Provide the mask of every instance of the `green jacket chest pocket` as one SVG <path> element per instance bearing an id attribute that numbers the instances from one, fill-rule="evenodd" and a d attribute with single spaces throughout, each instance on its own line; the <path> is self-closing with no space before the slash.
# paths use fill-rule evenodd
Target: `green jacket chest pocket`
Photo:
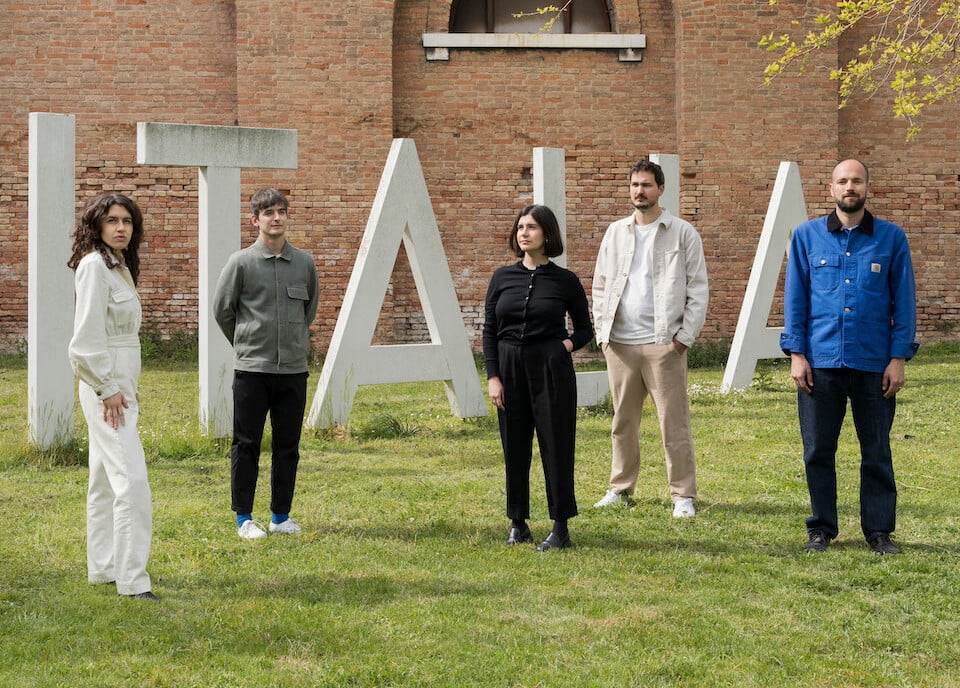
<path id="1" fill-rule="evenodd" d="M 305 312 L 306 306 L 309 300 L 309 294 L 305 286 L 301 285 L 287 286 L 287 318 L 289 322 L 301 323 L 305 321 Z"/>

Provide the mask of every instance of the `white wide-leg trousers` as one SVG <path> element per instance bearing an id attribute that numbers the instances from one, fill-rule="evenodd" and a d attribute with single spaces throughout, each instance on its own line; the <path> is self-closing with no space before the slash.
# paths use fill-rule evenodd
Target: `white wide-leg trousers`
<path id="1" fill-rule="evenodd" d="M 152 506 L 144 453 L 138 431 L 138 404 L 134 392 L 125 387 L 123 391 L 130 407 L 124 410 L 125 424 L 114 430 L 103 418 L 102 403 L 90 386 L 81 381 L 79 387 L 80 402 L 89 430 L 89 479 L 87 501 L 87 547 L 88 581 L 92 583 L 116 582 L 118 595 L 133 595 L 151 590 L 151 581 L 146 569 L 152 538 Z"/>

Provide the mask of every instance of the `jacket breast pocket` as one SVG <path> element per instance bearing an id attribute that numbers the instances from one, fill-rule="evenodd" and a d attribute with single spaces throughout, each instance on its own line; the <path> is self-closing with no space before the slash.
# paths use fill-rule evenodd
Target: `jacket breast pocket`
<path id="1" fill-rule="evenodd" d="M 876 296 L 888 294 L 889 270 L 890 256 L 886 255 L 875 255 L 861 259 L 858 278 L 859 284 L 864 292 Z"/>
<path id="2" fill-rule="evenodd" d="M 131 290 L 117 288 L 110 291 L 108 304 L 109 320 L 107 327 L 110 335 L 122 334 L 128 334 L 136 331 L 137 327 L 138 307 L 136 296 Z"/>
<path id="3" fill-rule="evenodd" d="M 305 285 L 293 285 L 287 287 L 288 307 L 288 322 L 301 323 L 305 321 L 305 311 L 306 305 L 309 300 L 309 294 Z"/>
<path id="4" fill-rule="evenodd" d="M 840 256 L 837 254 L 822 254 L 820 255 L 811 255 L 810 262 L 810 279 L 812 288 L 819 291 L 831 291 L 835 290 L 840 286 L 841 276 Z"/>
<path id="5" fill-rule="evenodd" d="M 120 304 L 127 302 L 133 299 L 134 295 L 131 291 L 124 289 L 111 289 L 110 294 L 110 300 L 115 303 Z"/>
<path id="6" fill-rule="evenodd" d="M 662 276 L 665 284 L 669 285 L 668 289 L 684 289 L 687 281 L 686 264 L 685 251 L 681 248 L 668 250 L 662 253 L 660 259 L 662 263 Z"/>

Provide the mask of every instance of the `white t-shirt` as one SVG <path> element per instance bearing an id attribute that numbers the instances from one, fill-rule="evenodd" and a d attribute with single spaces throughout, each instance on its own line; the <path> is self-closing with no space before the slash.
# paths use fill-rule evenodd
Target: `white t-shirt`
<path id="1" fill-rule="evenodd" d="M 654 343 L 655 339 L 653 279 L 651 254 L 655 233 L 659 223 L 659 217 L 653 223 L 642 225 L 633 224 L 635 247 L 629 273 L 611 329 L 610 340 L 618 343 L 634 345 Z"/>

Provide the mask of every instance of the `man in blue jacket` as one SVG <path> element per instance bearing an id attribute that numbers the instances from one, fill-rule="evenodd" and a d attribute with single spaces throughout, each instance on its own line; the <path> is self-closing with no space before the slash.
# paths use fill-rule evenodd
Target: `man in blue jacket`
<path id="1" fill-rule="evenodd" d="M 897 392 L 904 386 L 904 363 L 916 353 L 916 304 L 914 274 L 906 235 L 898 225 L 874 218 L 864 207 L 869 189 L 868 169 L 860 161 L 848 158 L 834 167 L 830 191 L 837 205 L 831 214 L 806 222 L 795 229 L 790 248 L 785 285 L 785 326 L 779 345 L 791 359 L 791 375 L 798 388 L 798 408 L 804 460 L 812 513 L 806 520 L 809 539 L 804 549 L 822 553 L 838 534 L 836 469 L 836 450 L 848 399 L 859 439 L 861 454 L 860 516 L 862 532 L 874 553 L 895 554 L 901 552 L 889 537 L 895 528 L 896 491 L 889 436 L 895 413 Z"/>

